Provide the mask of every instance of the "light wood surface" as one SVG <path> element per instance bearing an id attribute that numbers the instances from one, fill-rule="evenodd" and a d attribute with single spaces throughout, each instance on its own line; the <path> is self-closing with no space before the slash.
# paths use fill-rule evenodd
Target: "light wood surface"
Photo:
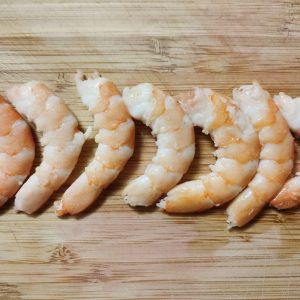
<path id="1" fill-rule="evenodd" d="M 12 202 L 1 210 L 0 229 L 0 300 L 21 299 L 36 300 L 79 299 L 300 299 L 300 211 L 280 212 L 269 208 L 250 226 L 242 230 L 226 231 L 226 215 L 223 208 L 212 210 L 208 213 L 183 216 L 166 215 L 155 209 L 134 210 L 124 204 L 120 195 L 124 186 L 143 171 L 155 151 L 155 145 L 148 129 L 138 123 L 135 154 L 121 175 L 86 213 L 77 218 L 56 218 L 52 202 L 60 197 L 67 185 L 63 186 L 51 199 L 51 203 L 39 214 L 32 216 L 13 213 Z M 80 102 L 74 86 L 73 76 L 78 68 L 88 72 L 96 69 L 113 80 L 120 88 L 142 82 L 151 82 L 171 93 L 188 90 L 196 85 L 209 86 L 229 95 L 233 87 L 258 80 L 273 93 L 284 91 L 294 96 L 300 95 L 300 0 L 205 1 L 139 0 L 71 1 L 8 1 L 0 0 L 0 92 L 14 84 L 33 79 L 44 80 L 63 98 L 77 116 L 83 129 L 92 123 L 92 118 Z M 197 130 L 197 156 L 184 180 L 190 179 L 208 171 L 208 164 L 213 162 L 211 141 Z M 92 156 L 96 145 L 91 141 L 86 144 L 78 165 L 68 184 L 80 173 Z M 40 160 L 40 149 L 38 145 L 37 165 Z"/>

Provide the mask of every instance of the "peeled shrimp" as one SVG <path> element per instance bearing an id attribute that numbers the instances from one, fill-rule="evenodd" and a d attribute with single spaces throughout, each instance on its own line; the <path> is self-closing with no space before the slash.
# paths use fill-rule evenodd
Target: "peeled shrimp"
<path id="1" fill-rule="evenodd" d="M 227 210 L 229 227 L 239 226 L 240 227 L 246 224 L 255 217 L 272 198 L 280 191 L 291 171 L 293 167 L 294 147 L 294 141 L 287 124 L 268 92 L 263 90 L 256 81 L 251 85 L 241 86 L 240 88 L 233 91 L 233 99 L 239 104 L 240 108 L 251 120 L 255 129 L 258 133 L 260 142 L 262 149 L 260 155 L 260 160 L 257 173 L 248 186 L 232 203 Z"/>
<path id="2" fill-rule="evenodd" d="M 296 136 L 300 136 L 300 97 L 294 99 L 284 93 L 280 93 L 279 95 L 274 96 L 274 100 L 276 104 L 283 116 L 287 122 L 289 127 L 296 135 Z"/>
<path id="3" fill-rule="evenodd" d="M 43 205 L 55 190 L 56 190 L 66 181 L 73 169 L 77 161 L 85 140 L 84 134 L 77 129 L 78 123 L 76 119 L 61 99 L 53 94 L 45 84 L 36 81 L 32 81 L 25 84 L 15 86 L 7 91 L 8 100 L 14 105 L 18 112 L 22 114 L 35 124 L 36 130 L 42 133 L 41 143 L 44 147 L 42 163 L 36 168 L 35 172 L 25 183 L 16 195 L 15 202 L 15 207 L 17 211 L 23 211 L 29 214 L 33 213 Z"/>
<path id="4" fill-rule="evenodd" d="M 108 186 L 119 174 L 122 169 L 133 153 L 134 145 L 135 128 L 134 123 L 130 117 L 122 98 L 117 88 L 111 81 L 96 74 L 89 78 L 79 72 L 76 77 L 77 88 L 83 103 L 87 105 L 94 118 L 94 128 L 99 131 L 94 140 L 99 144 L 94 158 L 77 180 L 65 192 L 61 201 L 56 203 L 56 213 L 60 216 L 68 213 L 72 215 L 79 213 L 88 207 L 97 198 L 104 188 Z"/>
<path id="5" fill-rule="evenodd" d="M 280 94 L 274 97 L 274 101 L 285 118 L 290 128 L 295 134 L 298 138 L 300 135 L 300 98 L 292 98 L 284 93 L 280 93 Z M 296 176 L 288 180 L 285 184 L 282 189 L 274 199 L 269 203 L 278 209 L 285 209 L 294 208 L 300 206 L 300 174 L 296 174 Z"/>
<path id="6" fill-rule="evenodd" d="M 19 114 L 0 96 L 0 207 L 10 198 L 15 194 L 29 173 L 31 169 L 35 153 L 35 147 L 32 135 L 29 127 Z"/>
<path id="7" fill-rule="evenodd" d="M 198 212 L 206 210 L 210 208 L 224 204 L 234 198 L 248 183 L 254 175 L 257 169 L 260 148 L 258 137 L 249 120 L 237 107 L 231 100 L 207 88 L 196 88 L 192 93 L 185 95 L 179 96 L 179 102 L 184 110 L 190 117 L 194 125 L 202 127 L 205 134 L 210 134 L 217 149 L 214 154 L 217 158 L 216 164 L 209 166 L 212 172 L 199 178 L 200 179 L 186 182 L 177 186 L 167 193 L 167 197 L 162 200 L 158 205 L 169 213 L 181 213 Z"/>
<path id="8" fill-rule="evenodd" d="M 195 150 L 195 141 L 193 124 L 185 114 L 175 99 L 148 83 L 144 83 L 131 88 L 125 88 L 123 92 L 123 98 L 131 115 L 136 119 L 140 120 L 152 129 L 152 134 L 156 137 L 157 151 L 151 162 L 147 167 L 144 174 L 134 180 L 124 189 L 123 194 L 125 202 L 133 206 L 148 206 L 156 202 L 161 195 L 169 190 L 177 184 L 187 170 L 194 156 Z"/>

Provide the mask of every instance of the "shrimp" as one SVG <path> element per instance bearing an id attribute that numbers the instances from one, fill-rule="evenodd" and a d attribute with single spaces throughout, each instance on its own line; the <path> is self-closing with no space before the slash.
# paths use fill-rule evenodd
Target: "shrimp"
<path id="1" fill-rule="evenodd" d="M 257 173 L 248 186 L 232 203 L 227 210 L 229 228 L 236 226 L 240 227 L 246 224 L 256 216 L 272 199 L 281 189 L 290 173 L 293 167 L 294 147 L 294 141 L 287 124 L 268 92 L 263 90 L 257 82 L 253 82 L 253 84 L 243 86 L 233 91 L 233 99 L 239 104 L 240 108 L 250 119 L 259 136 L 260 143 L 262 147 L 260 154 L 260 160 Z"/>
<path id="2" fill-rule="evenodd" d="M 294 99 L 283 93 L 279 93 L 281 94 L 275 96 L 274 100 L 279 109 L 286 120 L 290 129 L 291 129 L 298 138 L 300 135 L 300 97 Z M 286 182 L 282 189 L 274 199 L 270 203 L 270 205 L 275 207 L 278 209 L 285 209 L 294 208 L 300 206 L 300 174 L 296 172 L 296 176 L 293 177 Z"/>
<path id="3" fill-rule="evenodd" d="M 77 129 L 78 123 L 76 119 L 61 99 L 54 95 L 45 84 L 36 81 L 32 81 L 22 85 L 18 85 L 13 87 L 7 91 L 8 100 L 12 103 L 18 112 L 22 114 L 30 121 L 34 123 L 37 131 L 42 133 L 41 143 L 44 147 L 43 154 L 43 159 L 40 165 L 36 168 L 35 172 L 25 183 L 15 196 L 15 207 L 16 211 L 22 211 L 30 214 L 36 211 L 46 202 L 53 192 L 57 190 L 66 180 L 69 176 L 76 164 L 83 145 L 85 141 L 85 137 L 83 133 Z"/>
<path id="4" fill-rule="evenodd" d="M 82 211 L 88 207 L 100 194 L 119 174 L 133 153 L 134 146 L 135 128 L 134 123 L 129 114 L 118 89 L 110 80 L 101 77 L 96 73 L 88 78 L 85 74 L 78 73 L 76 77 L 77 88 L 83 103 L 88 106 L 89 110 L 94 115 L 94 128 L 98 130 L 95 140 L 98 146 L 95 156 L 91 163 L 86 167 L 84 172 L 77 179 L 67 190 L 64 194 L 61 201 L 55 203 L 57 216 L 61 216 L 67 213 L 73 215 Z"/>
<path id="5" fill-rule="evenodd" d="M 156 138 L 157 152 L 152 161 L 147 167 L 143 175 L 130 182 L 123 192 L 124 201 L 132 206 L 149 206 L 156 202 L 161 195 L 177 184 L 189 167 L 195 154 L 195 140 L 193 124 L 185 114 L 176 100 L 151 84 L 147 83 L 143 83 L 131 88 L 125 88 L 123 92 L 123 99 L 130 113 L 133 118 L 140 120 L 152 129 L 152 133 Z"/>
<path id="6" fill-rule="evenodd" d="M 8 199 L 12 197 L 17 191 L 29 174 L 31 169 L 35 154 L 35 147 L 31 131 L 29 126 L 13 108 L 13 107 L 6 102 L 3 97 L 0 96 L 0 206 L 4 205 Z"/>
<path id="7" fill-rule="evenodd" d="M 277 106 L 285 119 L 286 120 L 291 131 L 298 137 L 300 136 L 300 97 L 294 99 L 284 93 L 279 93 L 279 95 L 274 96 L 274 100 Z"/>
<path id="8" fill-rule="evenodd" d="M 210 134 L 217 149 L 214 154 L 217 158 L 216 164 L 210 166 L 211 172 L 197 179 L 180 184 L 167 193 L 167 196 L 157 205 L 169 213 L 187 213 L 204 211 L 213 207 L 221 205 L 233 199 L 248 183 L 255 174 L 257 169 L 260 147 L 257 135 L 250 122 L 232 101 L 232 100 L 215 92 L 208 88 L 196 88 L 193 92 L 183 95 L 177 97 L 183 109 L 190 117 L 194 125 L 203 128 L 204 134 Z"/>

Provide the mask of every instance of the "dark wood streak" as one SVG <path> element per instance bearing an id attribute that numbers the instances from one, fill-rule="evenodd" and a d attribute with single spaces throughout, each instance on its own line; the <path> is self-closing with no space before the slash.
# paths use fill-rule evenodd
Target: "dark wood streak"
<path id="1" fill-rule="evenodd" d="M 13 284 L 3 283 L 0 282 L 0 299 L 3 300 L 16 300 L 21 299 L 21 294 L 18 289 L 18 286 Z"/>

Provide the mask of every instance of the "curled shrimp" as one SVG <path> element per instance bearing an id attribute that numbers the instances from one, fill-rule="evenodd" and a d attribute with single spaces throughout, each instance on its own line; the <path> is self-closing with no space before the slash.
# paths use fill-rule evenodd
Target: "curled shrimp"
<path id="1" fill-rule="evenodd" d="M 22 114 L 30 121 L 34 123 L 37 131 L 42 133 L 41 143 L 44 147 L 43 154 L 43 159 L 40 165 L 36 168 L 35 172 L 25 183 L 17 193 L 15 199 L 15 209 L 30 214 L 36 211 L 46 202 L 53 192 L 59 188 L 66 180 L 69 176 L 76 164 L 83 145 L 85 141 L 85 135 L 77 129 L 78 123 L 76 119 L 61 99 L 54 95 L 44 83 L 32 81 L 25 84 L 15 86 L 7 91 L 8 100 L 12 103 L 18 112 Z"/>
<path id="2" fill-rule="evenodd" d="M 94 115 L 94 128 L 99 131 L 94 140 L 99 144 L 94 158 L 90 164 L 86 167 L 84 172 L 77 179 L 65 192 L 60 202 L 55 203 L 57 215 L 61 216 L 67 213 L 73 215 L 82 211 L 95 201 L 104 188 L 108 186 L 118 175 L 133 154 L 134 144 L 135 128 L 134 123 L 131 118 L 116 86 L 108 79 L 101 77 L 96 73 L 89 78 L 82 73 L 78 73 L 76 77 L 76 84 L 83 103 L 88 106 L 89 110 Z"/>
<path id="3" fill-rule="evenodd" d="M 281 189 L 290 173 L 293 167 L 294 147 L 294 141 L 287 124 L 285 120 L 267 91 L 263 90 L 257 82 L 253 82 L 253 84 L 243 86 L 233 91 L 233 99 L 238 103 L 240 108 L 250 119 L 259 136 L 259 140 L 262 147 L 260 154 L 260 160 L 257 173 L 248 186 L 231 204 L 227 210 L 229 227 L 239 226 L 240 227 L 246 224 L 256 216 L 272 199 Z"/>
<path id="4" fill-rule="evenodd" d="M 35 153 L 35 147 L 30 128 L 18 113 L 0 96 L 0 206 L 6 203 L 6 201 L 14 195 L 22 184 L 27 176 L 28 176 L 31 169 Z"/>
<path id="5" fill-rule="evenodd" d="M 195 150 L 195 141 L 193 124 L 185 114 L 175 99 L 148 83 L 144 83 L 130 88 L 125 88 L 123 92 L 123 99 L 130 113 L 133 118 L 140 120 L 152 129 L 152 133 L 156 138 L 157 152 L 152 161 L 147 167 L 143 175 L 130 182 L 123 192 L 125 202 L 133 206 L 148 206 L 156 202 L 161 195 L 177 184 L 187 170 L 194 156 Z"/>
<path id="6" fill-rule="evenodd" d="M 193 92 L 178 97 L 180 103 L 183 109 L 190 117 L 194 125 L 203 128 L 204 134 L 210 134 L 217 149 L 214 154 L 217 158 L 216 164 L 210 166 L 211 172 L 209 174 L 202 176 L 197 180 L 188 181 L 177 186 L 167 193 L 167 196 L 157 205 L 169 213 L 181 213 L 198 212 L 206 210 L 210 208 L 224 204 L 234 198 L 248 183 L 254 175 L 257 169 L 260 148 L 258 137 L 249 120 L 230 99 L 219 94 L 208 88 L 196 88 Z"/>
<path id="7" fill-rule="evenodd" d="M 300 206 L 300 174 L 296 172 L 296 175 L 288 180 L 285 184 L 281 190 L 277 195 L 270 203 L 270 205 L 275 207 L 278 209 L 286 209 L 298 207 Z M 294 132 L 294 133 L 298 138 L 300 135 L 300 98 L 293 98 L 283 93 L 279 93 L 281 94 L 275 96 L 274 100 L 279 109 L 286 120 L 290 129 Z"/>

